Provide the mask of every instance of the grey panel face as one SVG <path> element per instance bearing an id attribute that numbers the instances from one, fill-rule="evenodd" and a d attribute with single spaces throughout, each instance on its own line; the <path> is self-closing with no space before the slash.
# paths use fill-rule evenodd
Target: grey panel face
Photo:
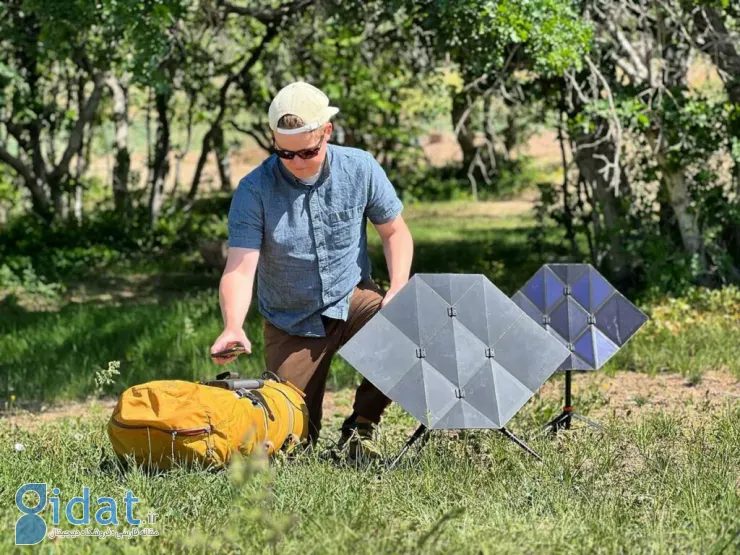
<path id="1" fill-rule="evenodd" d="M 569 353 L 567 349 L 527 316 L 523 313 L 513 326 L 495 344 L 495 360 L 534 393 L 547 379 L 552 373 L 553 360 L 557 368 L 565 359 Z"/>
<path id="2" fill-rule="evenodd" d="M 425 282 L 420 279 L 416 283 L 417 293 L 417 317 L 420 333 L 420 344 L 423 346 L 441 329 L 446 322 L 447 311 L 450 305 L 434 290 L 429 287 Z M 404 319 L 409 319 L 415 316 L 408 314 L 400 314 L 397 318 Z"/>
<path id="3" fill-rule="evenodd" d="M 569 351 L 482 275 L 434 274 L 416 274 L 402 290 L 349 341 L 339 350 L 339 354 L 382 391 L 429 428 L 498 428 L 503 426 L 569 355 Z M 550 271 L 548 293 L 543 290 L 542 302 L 552 301 L 556 290 L 551 282 L 561 283 L 560 278 Z"/>
<path id="4" fill-rule="evenodd" d="M 346 343 L 339 352 L 346 361 L 362 373 L 361 368 L 373 375 L 373 383 L 382 391 L 387 392 L 419 361 L 416 355 L 417 344 L 413 342 L 394 325 L 387 320 L 384 314 L 378 313 L 367 324 L 356 333 L 352 340 Z"/>
<path id="5" fill-rule="evenodd" d="M 485 307 L 488 318 L 488 342 L 492 345 L 498 341 L 522 315 L 521 310 L 501 291 L 497 288 L 489 281 L 484 284 L 485 302 Z"/>
<path id="6" fill-rule="evenodd" d="M 599 272 L 589 264 L 549 264 L 543 266 L 512 298 L 533 321 L 543 326 L 565 344 L 573 345 L 573 352 L 558 370 L 597 370 L 627 342 L 647 320 L 647 316 L 613 288 Z M 564 285 L 559 299 L 557 292 L 560 282 Z"/>
<path id="7" fill-rule="evenodd" d="M 464 386 L 465 400 L 495 424 L 500 427 L 501 419 L 499 415 L 498 404 L 495 387 L 492 364 L 497 364 L 492 359 L 488 359 L 478 370 Z"/>

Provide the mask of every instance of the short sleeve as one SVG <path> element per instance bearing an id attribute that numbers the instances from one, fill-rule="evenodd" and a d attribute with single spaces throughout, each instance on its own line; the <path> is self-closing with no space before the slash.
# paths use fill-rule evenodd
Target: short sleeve
<path id="1" fill-rule="evenodd" d="M 396 218 L 402 211 L 403 205 L 381 165 L 370 155 L 368 157 L 370 177 L 368 195 L 368 201 L 365 212 L 370 221 L 374 224 L 381 224 L 389 222 Z"/>
<path id="2" fill-rule="evenodd" d="M 262 244 L 264 224 L 263 206 L 258 194 L 246 181 L 241 181 L 233 196 L 228 217 L 228 247 L 260 249 Z"/>

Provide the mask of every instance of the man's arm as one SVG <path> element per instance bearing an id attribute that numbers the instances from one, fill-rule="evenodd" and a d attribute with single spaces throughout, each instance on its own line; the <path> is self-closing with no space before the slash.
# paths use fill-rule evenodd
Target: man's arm
<path id="1" fill-rule="evenodd" d="M 250 305 L 259 254 L 259 249 L 238 248 L 229 248 L 226 266 L 220 282 L 219 297 L 223 321 L 225 329 L 242 329 Z"/>
<path id="2" fill-rule="evenodd" d="M 413 239 L 403 217 L 399 214 L 396 218 L 389 222 L 381 224 L 374 224 L 382 241 L 384 253 L 390 279 L 390 286 L 382 303 L 382 307 L 408 282 L 410 273 L 413 254 Z"/>
<path id="3" fill-rule="evenodd" d="M 385 172 L 372 155 L 368 154 L 367 158 L 369 175 L 368 200 L 365 213 L 378 232 L 382 242 L 391 283 L 382 303 L 382 307 L 408 282 L 413 254 L 413 241 L 409 230 L 401 214 L 403 206 Z"/>
<path id="4" fill-rule="evenodd" d="M 224 326 L 224 330 L 211 347 L 211 354 L 225 349 L 230 342 L 238 342 L 244 345 L 248 353 L 251 353 L 251 345 L 243 329 L 244 323 L 251 301 L 255 276 L 263 237 L 264 220 L 261 202 L 257 193 L 246 177 L 240 183 L 232 199 L 228 217 L 229 247 L 226 265 L 219 287 L 219 298 Z M 235 357 L 228 359 L 214 360 L 220 364 L 231 362 Z"/>
<path id="5" fill-rule="evenodd" d="M 250 306 L 254 282 L 259 256 L 259 249 L 229 247 L 227 262 L 221 280 L 219 290 L 219 299 L 224 326 L 224 330 L 211 347 L 212 353 L 222 350 L 231 342 L 238 342 L 244 345 L 248 353 L 251 353 L 251 344 L 243 328 L 245 319 Z M 229 363 L 236 357 L 224 360 L 214 360 L 219 363 Z"/>

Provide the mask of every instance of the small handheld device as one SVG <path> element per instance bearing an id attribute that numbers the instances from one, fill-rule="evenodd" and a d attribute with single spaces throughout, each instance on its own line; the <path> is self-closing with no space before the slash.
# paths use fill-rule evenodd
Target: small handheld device
<path id="1" fill-rule="evenodd" d="M 211 358 L 218 359 L 226 359 L 238 356 L 238 355 L 246 353 L 246 348 L 241 343 L 237 342 L 231 342 L 227 344 L 226 348 L 222 350 L 215 353 L 211 353 Z"/>

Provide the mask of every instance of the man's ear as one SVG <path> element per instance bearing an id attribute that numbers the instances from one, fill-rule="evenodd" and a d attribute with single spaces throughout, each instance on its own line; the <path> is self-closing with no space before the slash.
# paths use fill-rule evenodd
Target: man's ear
<path id="1" fill-rule="evenodd" d="M 325 132 L 326 137 L 328 140 L 331 136 L 333 132 L 333 124 L 330 122 L 329 121 L 326 125 Z"/>

